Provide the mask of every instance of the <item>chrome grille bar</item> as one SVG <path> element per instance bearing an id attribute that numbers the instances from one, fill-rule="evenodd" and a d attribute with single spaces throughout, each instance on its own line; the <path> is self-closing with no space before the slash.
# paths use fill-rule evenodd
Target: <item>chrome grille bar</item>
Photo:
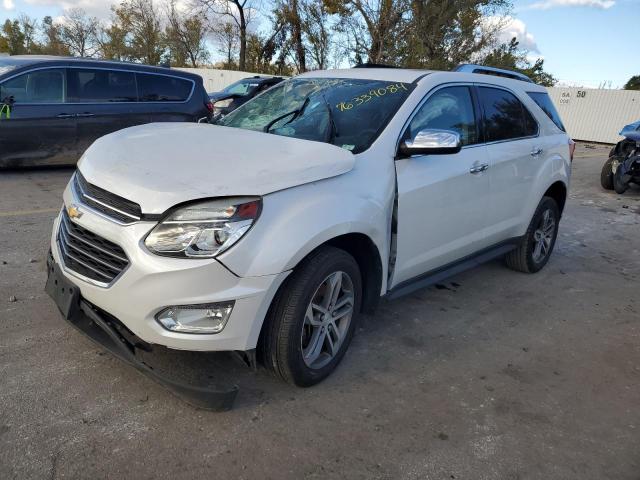
<path id="1" fill-rule="evenodd" d="M 69 242 L 67 236 L 67 232 L 65 228 L 61 228 L 60 232 L 64 238 L 64 242 L 65 246 L 70 248 L 87 257 L 88 257 L 110 269 L 115 270 L 116 274 L 119 273 L 120 269 L 119 267 L 108 263 L 92 255 L 88 252 L 76 246 Z"/>
<path id="2" fill-rule="evenodd" d="M 57 241 L 61 258 L 61 262 L 66 270 L 78 275 L 85 280 L 107 288 L 128 266 L 129 262 L 124 251 L 118 245 L 103 238 L 71 220 L 65 209 L 61 213 L 57 236 Z"/>
<path id="3" fill-rule="evenodd" d="M 60 242 L 61 249 L 63 250 L 65 256 L 70 258 L 75 261 L 92 271 L 101 276 L 109 280 L 113 280 L 110 276 L 105 274 L 85 263 L 81 260 L 68 253 L 68 252 L 65 247 L 63 242 Z"/>
<path id="4" fill-rule="evenodd" d="M 71 232 L 68 225 L 66 216 L 62 216 L 62 222 L 64 225 L 65 230 L 68 235 L 81 242 L 89 246 L 115 258 L 123 262 L 128 262 L 128 259 L 118 255 L 103 248 L 85 239 L 78 236 Z"/>

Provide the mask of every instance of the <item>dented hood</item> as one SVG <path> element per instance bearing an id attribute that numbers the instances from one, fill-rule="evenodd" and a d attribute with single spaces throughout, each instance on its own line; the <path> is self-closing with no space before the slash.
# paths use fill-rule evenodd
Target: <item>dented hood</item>
<path id="1" fill-rule="evenodd" d="M 87 181 L 110 192 L 140 204 L 144 213 L 154 214 L 161 213 L 175 205 L 190 200 L 223 196 L 248 196 L 261 195 L 343 174 L 354 167 L 354 154 L 333 145 L 240 129 L 204 124 L 174 123 L 158 123 L 129 128 L 100 138 L 85 152 L 78 166 Z"/>

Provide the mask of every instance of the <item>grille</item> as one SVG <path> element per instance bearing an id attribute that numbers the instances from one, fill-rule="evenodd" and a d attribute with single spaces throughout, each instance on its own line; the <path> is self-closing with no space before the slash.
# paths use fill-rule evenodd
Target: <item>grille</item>
<path id="1" fill-rule="evenodd" d="M 74 178 L 74 187 L 79 198 L 83 203 L 122 224 L 129 224 L 140 220 L 142 215 L 140 206 L 136 203 L 106 191 L 87 182 L 79 171 L 76 171 Z"/>
<path id="2" fill-rule="evenodd" d="M 70 270 L 89 278 L 108 285 L 128 266 L 129 262 L 124 251 L 117 245 L 74 223 L 70 220 L 67 211 L 63 209 L 57 237 L 64 265 Z"/>

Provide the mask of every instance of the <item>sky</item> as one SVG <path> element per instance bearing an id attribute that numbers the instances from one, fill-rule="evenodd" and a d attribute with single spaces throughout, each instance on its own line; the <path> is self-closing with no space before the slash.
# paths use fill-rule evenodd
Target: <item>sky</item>
<path id="1" fill-rule="evenodd" d="M 640 25 L 640 0 L 514 0 L 513 9 L 501 36 L 506 42 L 516 35 L 521 45 L 529 50 L 531 59 L 542 57 L 545 62 L 545 69 L 554 75 L 562 84 L 596 88 L 602 85 L 613 88 L 620 88 L 631 76 L 640 74 L 640 53 L 635 46 L 640 44 L 638 29 Z M 62 15 L 65 9 L 81 7 L 91 14 L 108 20 L 112 0 L 0 0 L 0 18 L 17 16 L 22 13 L 39 18 L 49 15 L 56 17 Z"/>

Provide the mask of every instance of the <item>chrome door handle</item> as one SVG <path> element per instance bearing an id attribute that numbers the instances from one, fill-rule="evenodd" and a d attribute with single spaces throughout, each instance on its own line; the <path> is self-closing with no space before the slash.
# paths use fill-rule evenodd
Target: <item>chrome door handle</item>
<path id="1" fill-rule="evenodd" d="M 469 173 L 475 174 L 480 173 L 486 171 L 489 167 L 489 165 L 487 164 L 479 164 L 472 166 L 469 171 L 471 172 Z"/>
<path id="2" fill-rule="evenodd" d="M 543 153 L 543 149 L 541 148 L 534 148 L 531 152 L 531 156 L 534 157 L 539 155 Z"/>
<path id="3" fill-rule="evenodd" d="M 76 115 L 63 113 L 57 115 L 57 118 L 64 119 L 72 118 Z"/>
<path id="4" fill-rule="evenodd" d="M 96 116 L 92 113 L 82 113 L 80 114 L 76 114 L 76 117 L 84 118 L 85 117 L 91 117 Z"/>

